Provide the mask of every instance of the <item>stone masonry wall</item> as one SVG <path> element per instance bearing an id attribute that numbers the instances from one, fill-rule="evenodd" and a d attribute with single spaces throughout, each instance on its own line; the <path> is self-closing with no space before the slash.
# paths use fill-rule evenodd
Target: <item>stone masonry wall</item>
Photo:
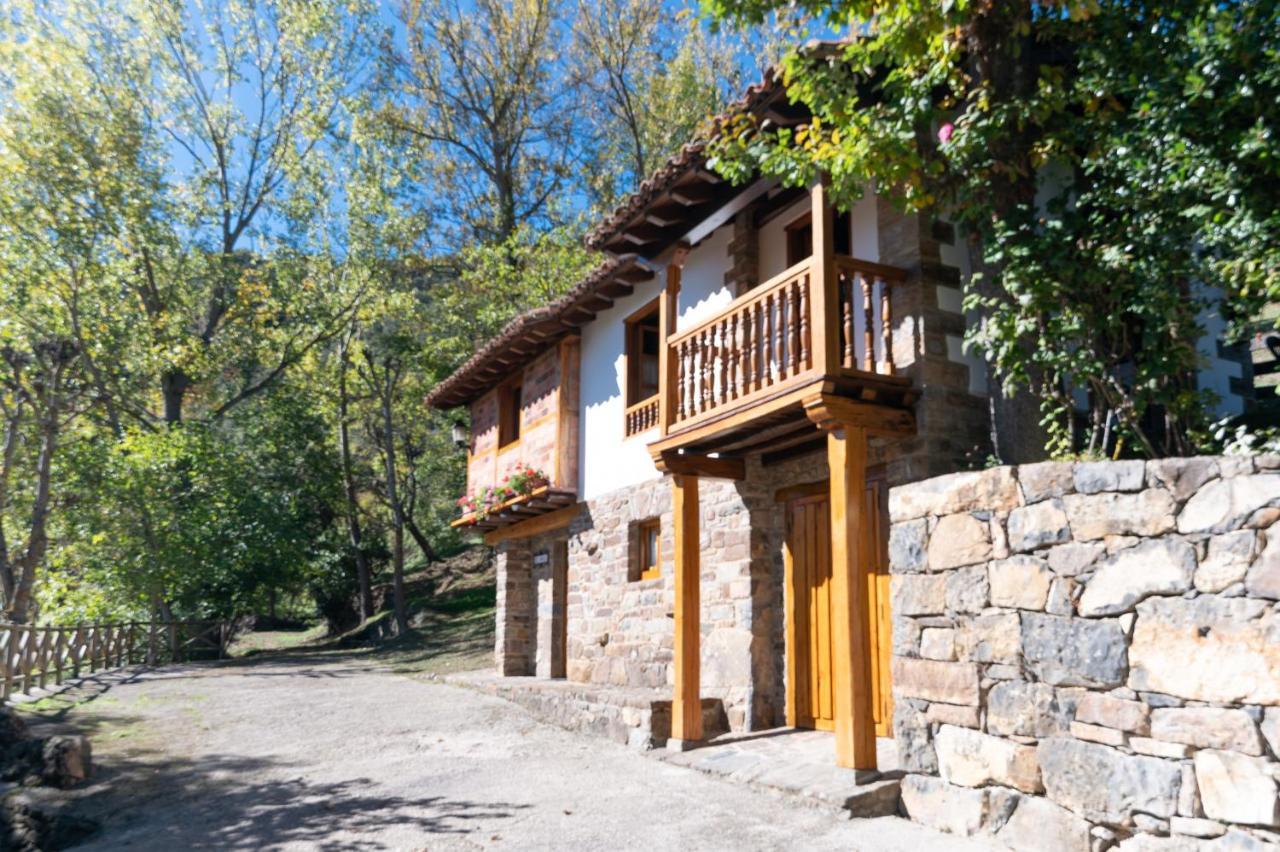
<path id="1" fill-rule="evenodd" d="M 890 499 L 893 630 L 894 731 L 907 775 L 902 788 L 903 806 L 912 819 L 961 834 L 980 834 L 1020 849 L 1260 849 L 1280 842 L 1280 487 L 1280 457 L 1227 457 L 1088 463 L 1046 463 L 954 474 L 893 489 Z"/>

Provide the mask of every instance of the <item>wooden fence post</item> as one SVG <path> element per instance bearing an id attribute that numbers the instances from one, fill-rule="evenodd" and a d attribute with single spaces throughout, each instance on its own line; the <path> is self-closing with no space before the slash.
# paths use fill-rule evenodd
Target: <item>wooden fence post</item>
<path id="1" fill-rule="evenodd" d="M 7 699 L 12 690 L 13 669 L 16 635 L 12 625 L 5 625 L 3 628 L 6 638 L 4 651 L 3 698 Z"/>
<path id="2" fill-rule="evenodd" d="M 65 629 L 61 628 L 57 628 L 57 638 L 55 647 L 56 685 L 62 685 L 64 678 L 64 671 L 65 661 L 64 657 L 66 650 Z"/>

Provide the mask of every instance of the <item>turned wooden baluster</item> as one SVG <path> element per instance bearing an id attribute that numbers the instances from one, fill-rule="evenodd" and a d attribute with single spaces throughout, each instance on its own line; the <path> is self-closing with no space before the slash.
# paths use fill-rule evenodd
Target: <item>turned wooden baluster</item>
<path id="1" fill-rule="evenodd" d="M 809 306 L 808 304 L 810 277 L 806 275 L 800 279 L 799 294 L 800 359 L 805 370 L 811 366 L 810 351 Z"/>
<path id="2" fill-rule="evenodd" d="M 794 376 L 799 372 L 799 366 L 800 330 L 798 318 L 798 281 L 792 281 L 785 288 L 786 297 L 788 353 L 789 373 Z"/>
<path id="3" fill-rule="evenodd" d="M 778 382 L 787 378 L 786 318 L 783 308 L 782 293 L 773 293 L 772 300 L 772 305 L 769 309 L 769 316 L 773 316 L 773 357 L 778 374 Z"/>
<path id="4" fill-rule="evenodd" d="M 752 332 L 754 327 L 754 305 L 748 305 L 743 312 L 741 328 L 742 344 L 742 374 L 741 389 L 744 396 L 752 390 L 754 379 L 754 340 Z"/>
<path id="5" fill-rule="evenodd" d="M 714 354 L 713 389 L 712 408 L 719 407 L 727 398 L 727 349 L 726 342 L 727 320 L 723 319 L 713 327 L 712 331 L 715 343 Z"/>
<path id="6" fill-rule="evenodd" d="M 765 386 L 766 381 L 767 363 L 766 345 L 767 335 L 766 320 L 762 303 L 758 301 L 753 306 L 753 352 L 755 389 L 758 390 Z"/>
<path id="7" fill-rule="evenodd" d="M 713 371 L 712 364 L 712 336 L 709 329 L 705 329 L 699 334 L 700 354 L 700 365 L 699 412 L 705 412 L 709 407 L 711 395 L 711 383 Z"/>
<path id="8" fill-rule="evenodd" d="M 864 341 L 864 349 L 863 366 L 865 371 L 874 373 L 874 319 L 872 309 L 872 285 L 866 274 L 860 274 L 863 299 Z"/>
<path id="9" fill-rule="evenodd" d="M 698 332 L 690 338 L 691 348 L 691 412 L 695 415 L 701 411 L 702 399 L 704 356 L 702 345 L 702 332 Z"/>
<path id="10" fill-rule="evenodd" d="M 771 385 L 773 381 L 773 324 L 771 296 L 767 295 L 760 303 L 761 315 L 761 327 L 763 356 L 761 365 L 762 379 L 764 385 Z"/>
<path id="11" fill-rule="evenodd" d="M 880 283 L 881 321 L 881 336 L 885 371 L 885 375 L 892 375 L 894 371 L 894 366 L 892 346 L 892 321 L 889 288 L 889 281 L 881 279 Z"/>
<path id="12" fill-rule="evenodd" d="M 676 391 L 676 420 L 683 420 L 686 416 L 685 402 L 686 396 L 685 390 L 686 372 L 685 364 L 686 350 L 686 342 L 682 340 L 676 345 L 676 368 L 677 372 Z"/>
<path id="13" fill-rule="evenodd" d="M 728 370 L 727 395 L 729 399 L 737 399 L 739 395 L 739 371 L 741 356 L 738 331 L 739 325 L 739 316 L 737 312 L 729 316 L 727 346 L 727 351 L 729 363 Z"/>
<path id="14" fill-rule="evenodd" d="M 856 365 L 854 349 L 853 292 L 853 276 L 845 272 L 840 278 L 839 284 L 841 316 L 844 342 L 842 362 L 843 366 L 851 368 Z"/>

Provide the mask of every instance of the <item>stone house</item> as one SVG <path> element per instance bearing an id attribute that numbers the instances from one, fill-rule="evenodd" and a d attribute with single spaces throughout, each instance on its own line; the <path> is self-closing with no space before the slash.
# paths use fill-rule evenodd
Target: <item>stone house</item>
<path id="1" fill-rule="evenodd" d="M 894 737 L 896 660 L 902 642 L 946 642 L 944 635 L 910 627 L 911 589 L 890 590 L 890 489 L 967 468 L 986 453 L 988 402 L 983 365 L 961 349 L 966 320 L 960 299 L 968 255 L 947 223 L 901 213 L 871 187 L 847 213 L 832 209 L 822 184 L 788 189 L 765 177 L 734 186 L 709 169 L 703 143 L 688 143 L 589 234 L 588 243 L 609 259 L 555 302 L 520 316 L 429 394 L 428 404 L 441 409 L 469 408 L 468 495 L 538 472 L 532 483 L 468 507 L 456 524 L 479 533 L 496 548 L 498 585 L 496 669 L 511 687 L 555 705 L 554 714 L 637 743 L 690 744 L 725 729 L 740 732 L 787 726 L 833 731 L 833 762 L 858 770 L 876 770 L 876 738 Z M 808 117 L 768 75 L 737 104 L 763 120 L 794 126 Z M 1238 355 L 1209 341 L 1203 382 L 1224 389 L 1224 412 L 1240 409 L 1229 377 L 1242 375 Z M 979 520 L 933 531 L 933 540 L 950 539 L 963 566 Z"/>

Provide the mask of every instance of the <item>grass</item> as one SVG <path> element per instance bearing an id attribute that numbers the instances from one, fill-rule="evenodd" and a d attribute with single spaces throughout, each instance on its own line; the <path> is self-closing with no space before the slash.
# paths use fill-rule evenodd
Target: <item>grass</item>
<path id="1" fill-rule="evenodd" d="M 243 657 L 255 654 L 294 648 L 317 642 L 326 636 L 326 626 L 321 623 L 304 629 L 277 630 L 253 632 L 236 637 L 228 648 L 228 654 L 232 657 Z"/>
<path id="2" fill-rule="evenodd" d="M 407 602 L 412 626 L 407 634 L 383 639 L 393 615 L 387 611 L 380 612 L 367 622 L 343 634 L 327 637 L 323 624 L 303 630 L 276 630 L 251 633 L 237 638 L 230 652 L 234 658 L 273 654 L 331 653 L 338 651 L 363 653 L 369 662 L 380 664 L 396 673 L 425 678 L 492 665 L 496 589 L 491 569 L 472 552 L 458 559 L 432 564 L 406 577 Z"/>

